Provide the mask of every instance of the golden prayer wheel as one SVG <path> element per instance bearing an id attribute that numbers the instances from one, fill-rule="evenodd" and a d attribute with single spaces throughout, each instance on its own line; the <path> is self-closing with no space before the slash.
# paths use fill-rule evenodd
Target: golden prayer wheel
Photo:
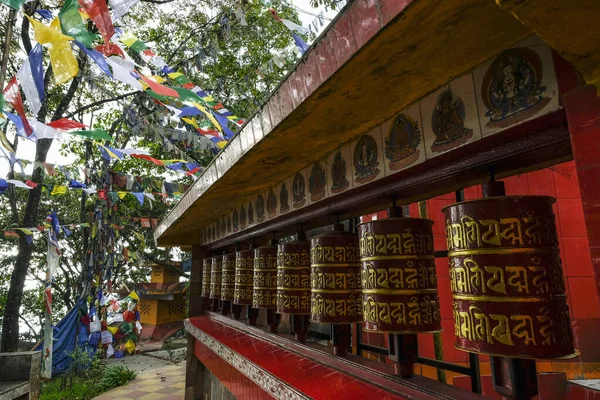
<path id="1" fill-rule="evenodd" d="M 221 290 L 222 268 L 222 256 L 216 256 L 212 258 L 210 293 L 209 294 L 209 298 L 219 300 L 221 296 Z"/>
<path id="2" fill-rule="evenodd" d="M 433 243 L 432 220 L 419 218 L 396 218 L 392 217 L 358 224 L 360 255 L 362 266 L 362 300 L 364 323 L 363 328 L 368 331 L 405 334 L 412 333 L 436 332 L 441 330 L 441 323 Z"/>
<path id="3" fill-rule="evenodd" d="M 204 258 L 203 261 L 202 280 L 201 293 L 201 297 L 209 298 L 210 294 L 211 282 L 211 268 L 212 258 Z"/>
<path id="4" fill-rule="evenodd" d="M 277 312 L 281 313 L 301 315 L 306 315 L 310 314 L 310 275 L 311 271 L 310 256 L 310 244 L 304 240 L 305 238 L 304 233 L 298 233 L 294 241 L 287 243 L 278 245 L 277 260 Z"/>
<path id="5" fill-rule="evenodd" d="M 236 255 L 235 253 L 232 253 L 223 255 L 222 262 L 222 270 L 221 293 L 221 300 L 233 300 L 234 294 L 235 277 Z"/>
<path id="6" fill-rule="evenodd" d="M 558 245 L 558 240 L 552 206 L 554 199 L 546 196 L 501 196 L 457 203 L 444 208 L 450 267 L 450 280 L 453 297 L 453 310 L 455 325 L 456 347 L 470 352 L 517 358 L 565 358 L 575 354 Z"/>
<path id="7" fill-rule="evenodd" d="M 252 307 L 262 309 L 276 309 L 277 285 L 277 246 L 271 244 L 267 246 L 260 247 L 254 250 L 254 265 L 253 290 Z"/>
<path id="8" fill-rule="evenodd" d="M 254 255 L 254 250 L 241 250 L 236 252 L 235 279 L 233 303 L 239 305 L 252 305 L 253 291 Z"/>
<path id="9" fill-rule="evenodd" d="M 344 231 L 342 225 L 334 224 L 332 232 L 325 233 L 311 238 L 311 308 L 310 321 L 318 323 L 341 324 L 349 324 L 363 321 L 358 240 L 358 236 Z"/>

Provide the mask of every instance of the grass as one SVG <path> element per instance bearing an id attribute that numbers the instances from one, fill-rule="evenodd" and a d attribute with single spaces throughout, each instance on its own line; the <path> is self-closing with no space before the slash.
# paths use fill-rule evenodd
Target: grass
<path id="1" fill-rule="evenodd" d="M 40 400 L 89 400 L 99 395 L 105 391 L 98 383 L 99 382 L 79 377 L 75 377 L 70 388 L 62 388 L 62 377 L 58 377 L 42 384 Z"/>

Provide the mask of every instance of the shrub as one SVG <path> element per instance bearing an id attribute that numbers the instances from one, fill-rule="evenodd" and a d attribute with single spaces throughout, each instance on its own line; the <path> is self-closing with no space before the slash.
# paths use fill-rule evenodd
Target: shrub
<path id="1" fill-rule="evenodd" d="M 137 375 L 137 373 L 124 366 L 120 365 L 117 365 L 106 368 L 104 372 L 100 385 L 104 391 L 111 389 L 118 386 L 124 385 L 135 378 Z"/>

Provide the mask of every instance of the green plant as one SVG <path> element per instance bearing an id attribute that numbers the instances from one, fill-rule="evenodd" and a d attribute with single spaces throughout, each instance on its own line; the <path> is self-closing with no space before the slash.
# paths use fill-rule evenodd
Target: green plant
<path id="1" fill-rule="evenodd" d="M 100 385 L 104 391 L 108 390 L 115 387 L 124 385 L 135 378 L 138 374 L 136 372 L 124 366 L 120 365 L 115 365 L 107 368 L 104 372 Z"/>

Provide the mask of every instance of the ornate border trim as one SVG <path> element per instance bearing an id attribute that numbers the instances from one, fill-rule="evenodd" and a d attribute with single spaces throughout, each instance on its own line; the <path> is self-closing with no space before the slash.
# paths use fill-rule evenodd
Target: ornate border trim
<path id="1" fill-rule="evenodd" d="M 305 395 L 291 386 L 281 381 L 277 377 L 257 366 L 249 360 L 202 331 L 191 323 L 187 318 L 184 322 L 185 330 L 198 340 L 231 365 L 276 399 L 287 400 L 300 400 L 311 399 L 311 397 Z"/>

